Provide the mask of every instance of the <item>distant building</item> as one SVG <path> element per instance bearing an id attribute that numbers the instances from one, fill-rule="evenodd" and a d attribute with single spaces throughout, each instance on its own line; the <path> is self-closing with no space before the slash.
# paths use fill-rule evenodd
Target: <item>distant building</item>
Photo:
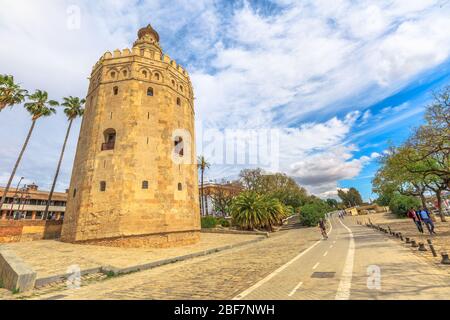
<path id="1" fill-rule="evenodd" d="M 214 182 L 210 182 L 204 183 L 203 189 L 204 199 L 205 213 L 202 215 L 219 215 L 221 216 L 225 213 L 217 211 L 214 205 L 214 200 L 216 197 L 229 198 L 238 194 L 242 191 L 242 187 L 239 184 L 228 181 L 229 182 L 218 183 Z M 200 196 L 201 198 L 201 191 Z"/>
<path id="2" fill-rule="evenodd" d="M 9 190 L 6 196 L 6 200 L 1 209 L 0 217 L 2 220 L 9 219 L 16 219 L 39 220 L 43 218 L 49 194 L 48 191 L 39 190 L 37 184 L 32 184 L 20 189 L 9 189 Z M 52 198 L 49 208 L 49 217 L 55 220 L 63 218 L 66 209 L 67 193 L 54 192 Z M 5 187 L 0 187 L 0 194 L 4 192 Z"/>
<path id="3" fill-rule="evenodd" d="M 366 205 L 355 207 L 345 209 L 347 215 L 355 216 L 358 215 L 364 215 L 376 213 L 388 212 L 390 208 L 381 206 L 375 204 L 373 205 Z"/>

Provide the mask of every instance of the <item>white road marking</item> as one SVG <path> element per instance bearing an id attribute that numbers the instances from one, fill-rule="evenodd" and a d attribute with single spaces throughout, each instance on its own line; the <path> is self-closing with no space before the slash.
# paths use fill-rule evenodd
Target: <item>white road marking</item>
<path id="1" fill-rule="evenodd" d="M 299 259 L 304 255 L 310 251 L 316 246 L 323 241 L 319 240 L 288 262 L 284 265 L 280 267 L 272 273 L 267 276 L 263 279 L 258 282 L 235 297 L 231 300 L 239 300 L 245 297 L 265 283 L 267 282 L 287 268 L 290 265 Z M 327 234 L 329 235 L 332 232 L 333 228 L 332 224 L 330 222 L 330 229 Z"/>
<path id="2" fill-rule="evenodd" d="M 353 234 L 350 228 L 348 228 L 341 220 L 340 222 L 342 225 L 349 233 L 350 241 L 346 259 L 343 271 L 342 270 L 341 278 L 335 299 L 338 300 L 350 300 L 350 292 L 352 281 L 353 268 L 354 262 L 355 244 Z"/>
<path id="3" fill-rule="evenodd" d="M 320 263 L 318 261 L 313 267 L 312 269 L 314 270 L 318 267 Z"/>
<path id="4" fill-rule="evenodd" d="M 297 290 L 302 286 L 303 282 L 300 282 L 288 295 L 288 296 L 292 296 L 295 292 L 296 293 Z"/>
<path id="5" fill-rule="evenodd" d="M 326 251 L 323 256 L 326 257 L 328 253 L 328 251 Z"/>

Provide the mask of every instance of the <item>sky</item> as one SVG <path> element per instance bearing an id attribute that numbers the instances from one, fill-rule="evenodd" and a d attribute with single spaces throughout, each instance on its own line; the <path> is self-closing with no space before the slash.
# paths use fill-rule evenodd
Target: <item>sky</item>
<path id="1" fill-rule="evenodd" d="M 48 91 L 52 99 L 60 100 L 65 96 L 86 96 L 91 68 L 105 52 L 132 47 L 138 29 L 150 23 L 160 33 L 162 50 L 187 70 L 193 84 L 195 97 L 197 153 L 205 156 L 213 164 L 206 174 L 208 180 L 234 179 L 242 168 L 261 167 L 267 171 L 283 172 L 293 177 L 311 193 L 323 197 L 335 197 L 338 188 L 356 187 L 367 201 L 376 197 L 371 191 L 371 181 L 377 169 L 379 158 L 390 144 L 401 144 L 414 128 L 422 124 L 425 107 L 431 102 L 433 92 L 450 83 L 450 0 L 377 0 L 336 0 L 292 1 L 288 0 L 230 1 L 101 0 L 97 1 L 66 0 L 0 0 L 0 73 L 14 75 L 16 81 L 29 90 L 42 89 Z M 62 110 L 55 116 L 39 120 L 16 176 L 15 185 L 22 176 L 25 183 L 35 182 L 43 189 L 50 188 L 67 125 Z M 0 113 L 0 185 L 6 183 L 30 125 L 30 117 L 20 105 Z M 81 121 L 77 120 L 70 137 L 57 188 L 60 192 L 68 187 Z"/>

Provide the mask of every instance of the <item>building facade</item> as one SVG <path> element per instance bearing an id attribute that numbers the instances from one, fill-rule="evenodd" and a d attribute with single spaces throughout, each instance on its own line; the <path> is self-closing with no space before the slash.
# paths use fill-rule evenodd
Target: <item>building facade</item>
<path id="1" fill-rule="evenodd" d="M 80 242 L 117 246 L 169 246 L 196 242 L 199 238 L 200 223 L 197 174 L 195 151 L 193 89 L 187 72 L 161 50 L 158 34 L 150 25 L 138 31 L 138 37 L 132 49 L 118 50 L 105 53 L 93 68 L 88 89 L 86 108 L 81 127 L 72 175 L 67 208 L 61 239 L 68 242 Z"/>
<path id="2" fill-rule="evenodd" d="M 217 216 L 228 216 L 228 212 L 225 212 L 224 207 L 231 202 L 231 199 L 241 193 L 243 189 L 241 185 L 235 182 L 227 181 L 229 182 L 216 183 L 218 182 L 208 182 L 204 183 L 203 188 L 203 197 L 204 212 L 201 214 L 204 216 L 210 215 Z M 201 191 L 199 196 L 201 197 Z"/>
<path id="3" fill-rule="evenodd" d="M 48 191 L 39 190 L 38 185 L 32 184 L 19 189 L 10 189 L 6 196 L 6 201 L 1 210 L 0 219 L 5 220 L 18 220 L 22 219 L 31 220 L 41 220 L 43 217 L 48 199 L 49 193 Z M 59 220 L 63 218 L 66 209 L 67 193 L 54 192 L 49 208 L 49 219 Z M 0 187 L 0 192 L 4 193 L 4 187 Z"/>

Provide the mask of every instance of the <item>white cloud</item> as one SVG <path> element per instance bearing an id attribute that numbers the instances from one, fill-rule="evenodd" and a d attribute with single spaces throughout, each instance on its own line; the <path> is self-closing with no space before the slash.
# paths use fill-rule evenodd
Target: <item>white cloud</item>
<path id="1" fill-rule="evenodd" d="M 284 171 L 294 174 L 315 192 L 324 195 L 335 192 L 338 180 L 354 177 L 368 161 L 374 158 L 373 154 L 354 158 L 354 147 L 349 145 L 350 139 L 376 133 L 408 116 L 418 114 L 415 110 L 353 135 L 352 130 L 356 124 L 363 125 L 375 117 L 366 107 L 396 92 L 419 76 L 450 58 L 450 19 L 450 6 L 431 0 L 389 1 L 344 0 L 278 1 L 284 9 L 271 15 L 265 15 L 248 4 L 241 6 L 237 3 L 224 10 L 211 1 L 177 2 L 155 1 L 67 1 L 45 0 L 33 2 L 22 0 L 0 0 L 0 26 L 2 73 L 11 73 L 28 88 L 48 89 L 52 98 L 70 95 L 84 96 L 91 67 L 104 52 L 131 46 L 138 28 L 150 22 L 160 31 L 163 47 L 173 58 L 186 62 L 195 88 L 197 117 L 208 127 L 223 129 L 228 127 L 241 128 L 273 127 L 282 129 L 279 164 Z M 50 183 L 66 124 L 60 114 L 54 118 L 41 121 L 32 139 L 19 174 L 37 177 L 45 186 Z M 0 136 L 9 138 L 9 146 L 1 151 L 0 178 L 9 172 L 30 122 L 25 111 L 4 111 L 0 116 Z M 60 183 L 67 185 L 79 127 L 75 127 L 69 145 Z M 67 30 L 67 7 L 74 4 L 81 8 L 81 29 Z M 405 110 L 393 108 L 388 113 L 399 113 Z M 229 172 L 217 170 L 223 176 Z"/>

